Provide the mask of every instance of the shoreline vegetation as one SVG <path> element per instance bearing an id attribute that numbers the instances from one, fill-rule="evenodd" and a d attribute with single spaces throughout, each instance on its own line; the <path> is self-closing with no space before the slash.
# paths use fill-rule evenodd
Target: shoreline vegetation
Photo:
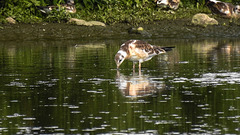
<path id="1" fill-rule="evenodd" d="M 194 38 L 235 38 L 240 37 L 240 25 L 239 20 L 222 18 L 211 14 L 210 10 L 205 5 L 204 1 L 199 0 L 197 3 L 195 0 L 185 1 L 181 0 L 180 7 L 176 10 L 163 10 L 157 7 L 155 1 L 141 0 L 125 0 L 121 1 L 107 0 L 83 0 L 79 1 L 75 0 L 77 11 L 75 14 L 67 13 L 64 11 L 54 11 L 48 14 L 42 14 L 35 6 L 58 5 L 67 1 L 61 0 L 6 0 L 4 1 L 0 1 L 1 7 L 0 13 L 3 15 L 0 18 L 0 41 L 19 40 L 26 40 L 65 39 L 85 39 L 90 40 L 115 39 L 120 37 L 126 39 L 137 39 L 141 38 L 146 39 L 173 38 L 183 38 L 187 39 Z M 199 13 L 207 14 L 217 20 L 217 25 L 197 26 L 192 23 L 192 18 Z M 86 22 L 100 21 L 108 25 L 105 27 L 96 26 L 92 27 L 80 27 L 77 25 L 66 25 L 70 18 L 74 18 L 86 20 Z M 12 17 L 17 23 L 17 25 L 8 24 L 6 20 L 7 17 Z M 239 4 L 235 1 L 225 1 L 227 2 L 231 2 L 235 4 Z"/>
<path id="2" fill-rule="evenodd" d="M 3 23 L 7 23 L 6 18 L 11 17 L 19 23 L 25 23 L 30 24 L 46 22 L 57 23 L 63 23 L 67 22 L 71 18 L 75 18 L 82 19 L 88 21 L 99 21 L 104 23 L 108 25 L 113 25 L 117 23 L 123 23 L 133 25 L 137 25 L 141 23 L 147 24 L 155 21 L 166 20 L 164 19 L 170 20 L 191 18 L 194 14 L 201 13 L 205 13 L 209 14 L 210 10 L 205 6 L 205 0 L 181 0 L 180 6 L 176 11 L 170 10 L 163 10 L 159 8 L 154 0 L 120 0 L 122 1 L 114 0 L 75 0 L 75 4 L 77 11 L 75 14 L 67 13 L 63 10 L 57 11 L 53 11 L 48 14 L 44 14 L 39 11 L 37 7 L 42 6 L 54 5 L 58 6 L 61 4 L 65 4 L 67 0 L 5 0 L 0 2 L 0 15 L 1 13 L 0 22 Z M 227 2 L 237 3 L 236 1 L 232 0 L 224 0 Z"/>

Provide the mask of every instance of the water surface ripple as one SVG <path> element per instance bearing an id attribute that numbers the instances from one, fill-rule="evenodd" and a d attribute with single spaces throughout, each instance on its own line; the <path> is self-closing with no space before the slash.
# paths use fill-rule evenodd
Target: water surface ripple
<path id="1" fill-rule="evenodd" d="M 113 59 L 120 46 L 125 40 L 118 40 L 92 41 L 72 40 L 52 41 L 48 40 L 38 41 L 16 41 L 0 42 L 0 129 L 0 134 L 114 134 L 217 134 L 239 134 L 240 130 L 240 113 L 239 109 L 240 99 L 240 90 L 239 92 L 240 76 L 239 70 L 240 64 L 240 40 L 230 39 L 219 40 L 215 39 L 198 40 L 182 39 L 161 39 L 155 40 L 151 39 L 147 40 L 149 43 L 161 46 L 175 46 L 175 49 L 167 54 L 155 57 L 150 61 L 143 63 L 141 74 L 132 71 L 132 62 L 125 61 L 121 66 L 121 69 L 117 72 L 115 63 Z"/>

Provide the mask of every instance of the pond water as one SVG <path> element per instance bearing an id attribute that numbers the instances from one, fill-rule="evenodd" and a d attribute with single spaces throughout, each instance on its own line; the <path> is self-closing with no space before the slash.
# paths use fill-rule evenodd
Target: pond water
<path id="1" fill-rule="evenodd" d="M 126 61 L 122 64 L 118 72 L 115 67 L 114 56 L 125 39 L 118 39 L 116 40 L 104 40 L 100 41 L 84 40 L 69 40 L 51 41 L 47 40 L 31 41 L 5 41 L 0 43 L 0 134 L 121 134 L 240 134 L 240 128 L 240 40 L 232 39 L 196 39 L 192 40 L 188 39 L 158 39 L 144 40 L 150 43 L 161 46 L 176 46 L 173 50 L 165 55 L 157 56 L 151 60 L 142 64 L 141 76 L 137 72 L 133 73 L 132 68 L 132 62 Z"/>

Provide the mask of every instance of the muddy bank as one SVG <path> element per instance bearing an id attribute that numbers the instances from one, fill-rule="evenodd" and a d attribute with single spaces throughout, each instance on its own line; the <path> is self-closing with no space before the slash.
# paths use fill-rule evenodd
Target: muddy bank
<path id="1" fill-rule="evenodd" d="M 149 23 L 151 24 L 138 25 L 143 27 L 145 34 L 136 33 L 132 33 L 128 30 L 134 27 L 126 24 L 117 24 L 109 26 L 104 27 L 98 26 L 91 27 L 71 25 L 72 24 L 54 24 L 50 23 L 40 24 L 30 24 L 2 25 L 2 28 L 0 30 L 0 40 L 42 40 L 49 39 L 53 40 L 66 39 L 107 39 L 124 38 L 128 39 L 133 38 L 153 38 L 151 39 L 158 38 L 209 38 L 235 38 L 240 37 L 240 26 L 237 21 L 231 22 L 227 19 L 218 19 L 219 25 L 203 27 L 191 25 L 191 19 L 183 19 L 179 20 L 165 20 Z"/>

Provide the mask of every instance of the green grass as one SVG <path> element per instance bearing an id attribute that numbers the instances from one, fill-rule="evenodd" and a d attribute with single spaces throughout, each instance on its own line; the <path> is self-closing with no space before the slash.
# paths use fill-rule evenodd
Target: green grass
<path id="1" fill-rule="evenodd" d="M 46 5 L 46 3 L 42 3 L 36 0 L 30 0 L 31 2 L 27 0 L 5 0 L 7 1 L 2 8 L 1 6 L 0 12 L 3 16 L 0 17 L 0 23 L 6 23 L 5 18 L 10 17 L 14 18 L 17 22 L 22 23 L 29 23 L 52 22 L 58 23 L 63 22 L 67 22 L 71 18 L 76 18 L 83 19 L 89 21 L 91 20 L 100 21 L 110 25 L 117 23 L 125 23 L 135 25 L 142 23 L 150 23 L 155 21 L 159 21 L 164 19 L 175 20 L 173 19 L 191 18 L 194 14 L 199 13 L 211 13 L 206 7 L 202 6 L 203 4 L 195 6 L 191 4 L 183 5 L 182 3 L 177 11 L 170 11 L 162 10 L 156 6 L 156 5 L 153 1 L 143 0 L 125 0 L 121 1 L 101 0 L 101 2 L 94 0 L 85 0 L 81 3 L 76 3 L 77 13 L 73 14 L 67 13 L 63 10 L 59 12 L 55 11 L 49 14 L 42 14 L 35 6 Z M 61 4 L 60 1 L 56 4 Z"/>
<path id="2" fill-rule="evenodd" d="M 160 8 L 136 9 L 138 10 L 133 9 L 123 10 L 115 10 L 115 9 L 104 11 L 96 11 L 92 12 L 80 11 L 76 13 L 73 17 L 80 18 L 88 20 L 94 20 L 101 21 L 108 24 L 122 23 L 126 23 L 134 25 L 136 24 L 143 23 L 150 23 L 155 21 L 159 21 L 165 19 L 171 20 L 188 18 L 192 18 L 192 16 L 198 13 L 211 13 L 208 9 L 204 7 L 200 8 L 184 8 L 180 7 L 177 11 L 173 11 L 169 10 L 169 11 L 158 9 Z"/>

